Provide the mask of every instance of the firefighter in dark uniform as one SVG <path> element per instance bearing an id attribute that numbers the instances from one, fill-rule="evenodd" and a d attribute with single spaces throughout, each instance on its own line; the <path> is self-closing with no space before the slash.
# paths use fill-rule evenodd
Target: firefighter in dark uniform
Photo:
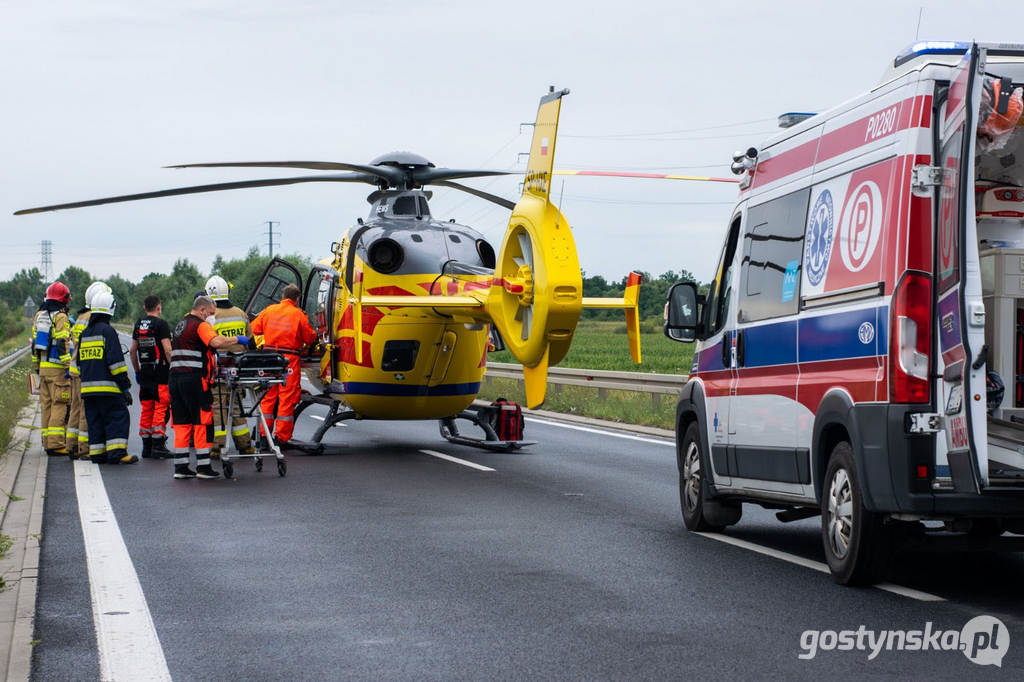
<path id="1" fill-rule="evenodd" d="M 214 315 L 215 305 L 209 297 L 202 295 L 195 299 L 192 310 L 176 326 L 173 333 L 169 383 L 175 439 L 174 479 L 198 478 L 213 479 L 220 475 L 209 465 L 213 433 L 211 381 L 215 371 L 215 358 L 213 351 L 226 348 L 234 344 L 248 345 L 248 338 L 241 334 L 233 337 L 219 336 L 206 319 Z M 194 448 L 196 455 L 196 470 L 189 469 L 189 447 Z"/>
<path id="2" fill-rule="evenodd" d="M 92 299 L 99 291 L 111 292 L 110 288 L 105 282 L 95 281 L 87 288 L 84 296 L 86 307 L 79 310 L 71 329 L 71 337 L 74 347 L 70 369 L 72 385 L 71 405 L 67 428 L 67 448 L 71 459 L 89 460 L 88 430 L 83 401 L 81 395 L 81 380 L 78 365 L 78 350 L 81 336 L 88 325 Z M 78 435 L 74 450 L 72 450 L 72 440 L 73 434 Z"/>
<path id="3" fill-rule="evenodd" d="M 165 425 L 170 407 L 169 382 L 169 360 L 171 352 L 170 329 L 166 321 L 161 318 L 162 304 L 159 297 L 150 295 L 144 301 L 146 316 L 137 321 L 133 330 L 130 356 L 139 386 L 140 412 L 139 433 L 143 443 L 142 458 L 166 458 L 174 456 L 166 447 Z"/>
<path id="4" fill-rule="evenodd" d="M 109 323 L 115 307 L 113 294 L 102 290 L 93 296 L 89 323 L 81 336 L 78 351 L 78 363 L 81 379 L 81 389 L 88 428 L 90 460 L 95 463 L 132 464 L 138 462 L 138 457 L 127 452 L 130 418 L 128 407 L 132 403 L 131 386 L 118 334 Z"/>

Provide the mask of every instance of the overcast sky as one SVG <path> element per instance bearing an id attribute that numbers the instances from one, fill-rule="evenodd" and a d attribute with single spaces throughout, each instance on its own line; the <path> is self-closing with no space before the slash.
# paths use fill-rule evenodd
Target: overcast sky
<path id="1" fill-rule="evenodd" d="M 732 150 L 756 145 L 775 130 L 775 116 L 786 111 L 821 111 L 873 87 L 890 60 L 915 38 L 921 2 L 648 2 L 558 1 L 535 3 L 464 0 L 347 2 L 320 0 L 196 1 L 109 0 L 28 2 L 0 0 L 0 141 L 0 279 L 39 262 L 39 240 L 52 239 L 55 273 L 74 263 L 102 276 L 117 272 L 135 280 L 186 256 L 206 271 L 215 255 L 240 256 L 256 244 L 266 253 L 265 220 L 275 220 L 282 249 L 319 258 L 367 208 L 365 185 L 315 184 L 195 195 L 20 217 L 10 215 L 19 208 L 202 183 L 301 174 L 305 171 L 224 169 L 164 170 L 161 165 L 187 162 L 261 160 L 325 160 L 363 163 L 393 149 L 416 151 L 440 166 L 517 168 L 517 153 L 527 151 L 536 105 L 549 84 L 573 90 L 563 104 L 555 167 L 727 175 Z M 632 268 L 659 273 L 686 268 L 703 280 L 709 279 L 736 190 L 734 185 L 572 177 L 552 190 L 573 227 L 584 270 L 616 279 Z M 1024 42 L 1024 6 L 1017 2 L 927 2 L 920 25 L 920 38 Z M 474 226 L 498 245 L 508 211 L 456 191 L 437 188 L 431 205 L 436 216 Z M 511 199 L 518 195 L 516 179 L 468 181 Z"/>

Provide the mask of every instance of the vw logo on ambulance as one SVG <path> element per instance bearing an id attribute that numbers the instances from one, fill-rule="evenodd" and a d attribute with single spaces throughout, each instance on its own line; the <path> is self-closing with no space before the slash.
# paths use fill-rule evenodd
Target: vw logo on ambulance
<path id="1" fill-rule="evenodd" d="M 813 208 L 807 232 L 807 242 L 805 250 L 805 264 L 808 280 L 813 287 L 819 285 L 825 277 L 831 254 L 834 230 L 834 214 L 832 196 L 830 190 L 824 189 L 818 197 Z"/>

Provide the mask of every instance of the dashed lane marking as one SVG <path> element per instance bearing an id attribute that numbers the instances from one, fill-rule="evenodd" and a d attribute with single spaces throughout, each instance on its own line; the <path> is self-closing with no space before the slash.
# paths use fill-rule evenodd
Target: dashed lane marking
<path id="1" fill-rule="evenodd" d="M 827 574 L 831 574 L 827 564 L 730 536 L 718 533 L 696 532 L 694 534 L 741 548 Z M 879 583 L 874 585 L 875 588 L 920 601 L 929 602 L 942 602 L 947 600 L 939 596 L 902 586 L 889 583 Z"/>
<path id="2" fill-rule="evenodd" d="M 493 472 L 497 470 L 472 462 L 451 456 L 447 454 L 425 449 L 421 449 L 419 452 L 438 458 L 449 461 L 478 470 L 488 472 Z"/>
<path id="3" fill-rule="evenodd" d="M 526 421 L 552 426 L 602 435 L 661 445 L 671 447 L 675 447 L 675 442 L 666 440 L 632 435 L 608 430 L 586 427 L 533 417 L 525 417 Z"/>
<path id="4" fill-rule="evenodd" d="M 102 680 L 172 680 L 149 609 L 130 556 L 125 545 L 102 480 L 99 465 L 76 460 L 74 464 L 76 494 L 83 533 Z"/>

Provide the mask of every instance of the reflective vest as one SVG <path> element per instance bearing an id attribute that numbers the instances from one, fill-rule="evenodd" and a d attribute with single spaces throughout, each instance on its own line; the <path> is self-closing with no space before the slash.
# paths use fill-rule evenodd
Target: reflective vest
<path id="1" fill-rule="evenodd" d="M 80 376 L 80 370 L 78 366 L 78 351 L 82 334 L 87 327 L 89 319 L 92 311 L 86 310 L 79 315 L 72 326 L 70 331 L 73 348 L 71 355 L 71 361 L 69 370 L 72 375 Z"/>
<path id="2" fill-rule="evenodd" d="M 65 312 L 58 310 L 44 310 L 37 311 L 33 323 L 33 364 L 38 368 L 48 368 L 67 369 L 71 361 L 70 348 L 70 320 Z"/>
<path id="3" fill-rule="evenodd" d="M 172 349 L 170 367 L 170 374 L 175 375 L 195 374 L 209 379 L 212 372 L 211 352 L 200 336 L 198 329 L 205 322 L 192 314 L 187 314 L 176 326 L 172 335 Z"/>
<path id="4" fill-rule="evenodd" d="M 121 393 L 130 389 L 131 385 L 118 334 L 106 321 L 97 321 L 93 320 L 81 336 L 78 351 L 78 365 L 81 376 L 81 393 L 83 398 Z"/>
<path id="5" fill-rule="evenodd" d="M 248 319 L 244 312 L 236 306 L 225 308 L 217 307 L 214 314 L 215 320 L 212 324 L 213 328 L 219 335 L 227 337 L 244 336 L 250 337 L 251 333 Z M 233 344 L 222 350 L 233 352 L 241 352 L 246 349 L 240 344 Z"/>

